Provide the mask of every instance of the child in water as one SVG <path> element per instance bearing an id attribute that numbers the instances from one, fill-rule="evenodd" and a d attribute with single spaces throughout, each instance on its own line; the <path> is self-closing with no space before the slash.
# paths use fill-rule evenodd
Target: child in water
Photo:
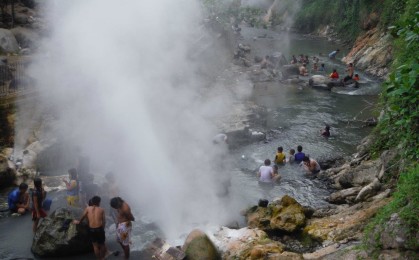
<path id="1" fill-rule="evenodd" d="M 283 147 L 278 147 L 277 150 L 277 152 L 274 160 L 275 164 L 284 164 L 286 161 L 286 156 L 284 152 L 283 154 Z"/>
<path id="2" fill-rule="evenodd" d="M 293 164 L 295 162 L 295 158 L 294 153 L 295 155 L 295 151 L 294 149 L 290 149 L 289 154 L 289 156 L 287 160 L 288 163 Z"/>
<path id="3" fill-rule="evenodd" d="M 279 171 L 279 169 L 278 165 L 274 165 L 273 168 L 273 175 L 272 182 L 275 183 L 279 183 L 279 182 L 281 178 L 281 176 L 278 171 Z"/>

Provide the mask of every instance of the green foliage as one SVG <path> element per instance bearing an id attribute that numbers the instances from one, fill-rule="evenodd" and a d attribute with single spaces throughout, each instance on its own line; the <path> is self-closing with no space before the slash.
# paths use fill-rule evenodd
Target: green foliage
<path id="1" fill-rule="evenodd" d="M 379 211 L 373 220 L 367 227 L 365 231 L 364 244 L 370 244 L 371 242 L 370 238 L 372 237 L 374 244 L 377 249 L 381 249 L 380 236 L 380 231 L 387 223 L 393 213 L 397 212 L 400 217 L 407 228 L 408 236 L 410 240 L 406 242 L 411 246 L 414 246 L 416 233 L 419 228 L 419 192 L 417 192 L 419 189 L 419 165 L 416 165 L 416 167 L 412 168 L 406 172 L 401 174 L 396 191 L 393 195 L 393 200 Z"/>

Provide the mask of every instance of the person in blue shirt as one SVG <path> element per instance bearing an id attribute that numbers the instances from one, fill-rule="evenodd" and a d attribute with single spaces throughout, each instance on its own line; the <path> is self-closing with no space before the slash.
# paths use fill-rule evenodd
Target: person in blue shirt
<path id="1" fill-rule="evenodd" d="M 340 50 L 338 49 L 332 52 L 328 55 L 330 59 L 335 59 L 336 57 L 336 56 Z"/>
<path id="2" fill-rule="evenodd" d="M 18 188 L 16 188 L 8 194 L 8 205 L 9 209 L 12 213 L 25 214 L 27 210 L 28 212 L 29 210 L 29 202 L 30 202 L 29 198 L 29 194 L 27 193 L 28 187 L 29 186 L 25 183 L 21 183 Z"/>
<path id="3" fill-rule="evenodd" d="M 297 152 L 298 151 L 294 156 L 295 158 L 295 162 L 297 163 L 301 163 L 303 160 L 305 156 L 305 153 L 302 152 L 303 149 L 301 145 L 300 144 L 297 148 Z"/>

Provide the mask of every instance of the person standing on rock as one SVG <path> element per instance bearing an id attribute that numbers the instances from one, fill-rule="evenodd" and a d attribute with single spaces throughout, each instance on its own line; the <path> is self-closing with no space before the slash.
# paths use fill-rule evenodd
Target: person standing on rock
<path id="1" fill-rule="evenodd" d="M 74 224 L 79 224 L 86 218 L 88 219 L 89 231 L 89 236 L 91 241 L 93 245 L 95 255 L 96 255 L 97 259 L 104 259 L 108 251 L 105 243 L 106 237 L 104 228 L 106 223 L 105 210 L 100 207 L 101 198 L 99 196 L 95 196 L 90 200 L 90 204 L 84 211 L 82 217 L 78 220 L 73 221 Z"/>
<path id="2" fill-rule="evenodd" d="M 42 184 L 42 179 L 38 178 L 34 178 L 34 190 L 32 190 L 32 212 L 33 228 L 33 232 L 36 233 L 38 226 L 40 218 L 44 218 L 48 215 L 47 214 L 42 207 L 43 201 L 45 200 L 46 196 L 46 191 L 43 189 Z"/>
<path id="3" fill-rule="evenodd" d="M 69 176 L 69 181 L 68 181 L 64 178 L 63 177 L 63 182 L 65 183 L 67 191 L 67 196 L 66 198 L 68 206 L 72 206 L 75 207 L 79 206 L 79 186 L 77 176 L 77 171 L 75 168 L 71 168 L 73 169 L 68 170 Z"/>
<path id="4" fill-rule="evenodd" d="M 130 255 L 130 251 L 132 223 L 135 219 L 131 212 L 130 206 L 123 200 L 119 197 L 113 197 L 110 202 L 111 207 L 117 210 L 117 221 L 116 225 L 117 241 L 121 246 L 123 248 L 125 259 L 128 259 Z"/>

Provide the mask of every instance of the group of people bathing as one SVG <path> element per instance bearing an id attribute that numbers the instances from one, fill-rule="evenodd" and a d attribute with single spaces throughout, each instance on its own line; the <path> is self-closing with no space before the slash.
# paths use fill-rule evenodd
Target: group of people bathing
<path id="1" fill-rule="evenodd" d="M 292 55 L 291 64 L 296 64 L 300 63 L 301 65 L 299 68 L 299 74 L 302 76 L 308 76 L 309 74 L 307 66 L 310 62 L 308 55 L 301 54 L 298 59 L 295 55 Z M 341 80 L 344 86 L 353 82 L 357 83 L 360 79 L 359 74 L 355 74 L 353 63 L 349 63 L 345 71 L 348 74 Z M 320 59 L 314 55 L 312 59 L 313 63 L 312 72 L 327 73 L 326 70 L 325 64 L 323 63 L 320 64 L 320 68 L 318 65 Z M 335 68 L 329 76 L 330 80 L 339 81 L 339 74 Z M 330 59 L 334 59 L 339 52 L 339 48 L 328 55 Z"/>
<path id="2" fill-rule="evenodd" d="M 118 255 L 119 251 L 110 252 L 105 245 L 105 232 L 106 218 L 105 209 L 100 206 L 101 198 L 96 194 L 86 200 L 89 195 L 86 191 L 81 192 L 81 186 L 78 180 L 77 170 L 73 168 L 68 171 L 69 180 L 63 178 L 66 188 L 67 195 L 66 198 L 68 206 L 85 208 L 83 213 L 79 220 L 73 220 L 73 224 L 79 224 L 86 219 L 88 223 L 89 237 L 93 245 L 94 253 L 98 259 L 102 259 L 111 254 Z M 32 212 L 33 228 L 34 233 L 37 231 L 40 220 L 46 217 L 49 207 L 44 204 L 49 200 L 50 205 L 51 199 L 46 199 L 47 193 L 44 189 L 41 177 L 33 180 L 34 187 L 28 194 L 28 184 L 22 183 L 15 189 L 9 193 L 8 200 L 9 209 L 12 213 L 16 213 L 22 215 L 30 211 Z M 112 173 L 108 173 L 106 176 L 107 181 L 104 185 L 109 195 L 114 197 L 110 200 L 111 214 L 116 226 L 117 241 L 121 246 L 124 252 L 125 259 L 129 259 L 130 251 L 132 223 L 135 219 L 131 212 L 130 206 L 121 198 L 117 196 L 118 190 Z"/>
<path id="3" fill-rule="evenodd" d="M 265 185 L 267 184 L 271 185 L 276 183 L 280 181 L 281 177 L 279 173 L 279 166 L 285 165 L 286 163 L 291 164 L 301 164 L 308 173 L 315 174 L 319 173 L 321 169 L 319 163 L 315 160 L 311 158 L 302 151 L 303 149 L 300 144 L 297 148 L 297 154 L 294 149 L 290 149 L 288 159 L 282 148 L 284 147 L 278 147 L 277 152 L 273 161 L 275 165 L 271 166 L 271 159 L 266 159 L 263 164 L 259 169 L 257 173 L 259 184 Z"/>

